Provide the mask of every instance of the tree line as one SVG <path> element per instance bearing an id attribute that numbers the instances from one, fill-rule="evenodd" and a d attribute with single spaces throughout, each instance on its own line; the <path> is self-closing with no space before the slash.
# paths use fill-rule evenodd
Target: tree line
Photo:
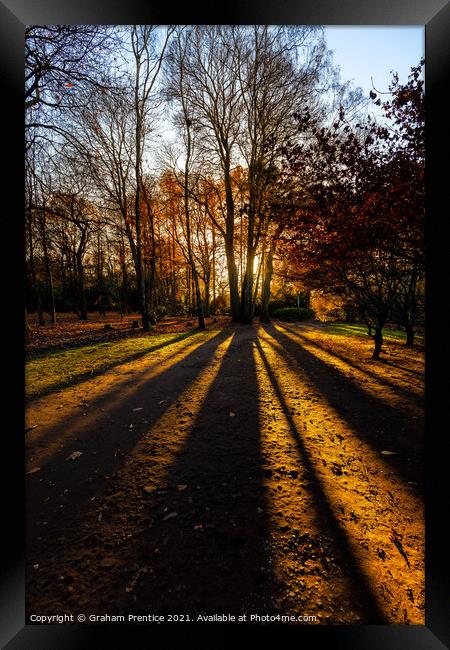
<path id="1" fill-rule="evenodd" d="M 29 26 L 26 35 L 26 201 L 27 305 L 43 323 L 45 309 L 55 321 L 57 309 L 73 309 L 85 320 L 90 308 L 139 309 L 145 331 L 163 314 L 196 313 L 201 328 L 207 315 L 227 308 L 234 322 L 252 323 L 256 310 L 267 321 L 274 272 L 298 280 L 305 289 L 319 289 L 343 296 L 367 324 L 378 349 L 383 326 L 395 309 L 400 313 L 410 338 L 423 286 L 423 86 L 418 65 L 404 87 L 394 78 L 381 123 L 365 116 L 367 101 L 339 77 L 328 52 L 323 29 L 309 26 L 133 26 L 116 28 L 97 26 Z"/>

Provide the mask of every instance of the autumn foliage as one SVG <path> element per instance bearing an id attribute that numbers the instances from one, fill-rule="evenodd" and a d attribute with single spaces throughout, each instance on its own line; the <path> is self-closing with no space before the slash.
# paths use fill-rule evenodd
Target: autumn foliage
<path id="1" fill-rule="evenodd" d="M 297 115 L 298 139 L 284 144 L 284 174 L 297 180 L 296 193 L 298 208 L 290 219 L 284 237 L 286 255 L 302 279 L 309 287 L 336 293 L 355 305 L 375 341 L 374 357 L 379 358 L 382 341 L 382 329 L 387 319 L 398 310 L 406 328 L 411 327 L 411 307 L 416 306 L 418 293 L 424 272 L 424 92 L 419 66 L 413 69 L 406 85 L 402 86 L 395 75 L 391 86 L 392 100 L 383 103 L 384 123 L 378 123 L 370 117 L 356 124 L 349 122 L 342 108 L 338 120 L 328 127 L 319 128 L 309 114 Z M 372 98 L 378 105 L 382 102 L 373 91 Z"/>

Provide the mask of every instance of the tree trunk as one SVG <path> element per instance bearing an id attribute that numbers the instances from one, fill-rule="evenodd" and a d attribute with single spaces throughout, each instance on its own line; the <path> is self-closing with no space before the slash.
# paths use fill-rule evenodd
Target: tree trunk
<path id="1" fill-rule="evenodd" d="M 50 313 L 51 319 L 51 323 L 55 324 L 56 322 L 56 311 L 54 294 L 54 290 L 53 279 L 51 270 L 50 265 L 48 271 L 49 285 L 49 289 L 51 309 Z"/>
<path id="2" fill-rule="evenodd" d="M 406 324 L 405 322 L 406 338 L 406 346 L 409 347 L 414 347 L 414 336 L 415 334 L 413 326 L 410 323 Z"/>
<path id="3" fill-rule="evenodd" d="M 250 192 L 247 229 L 247 238 L 246 255 L 244 276 L 242 284 L 241 304 L 240 313 L 242 323 L 248 324 L 252 324 L 252 304 L 253 290 L 254 268 L 255 251 L 256 245 L 254 234 L 256 212 L 254 196 L 252 189 L 254 184 L 250 179 L 249 183 L 250 187 Z"/>
<path id="4" fill-rule="evenodd" d="M 147 292 L 145 272 L 142 256 L 142 239 L 141 206 L 141 189 L 142 185 L 141 164 L 142 149 L 141 145 L 142 129 L 141 118 L 138 111 L 136 116 L 135 137 L 136 158 L 135 165 L 136 192 L 135 199 L 135 216 L 136 238 L 137 274 L 140 305 L 140 309 L 142 320 L 142 325 L 143 331 L 150 332 L 150 322 L 147 297 Z M 136 93 L 136 107 L 140 104 Z"/>
<path id="5" fill-rule="evenodd" d="M 234 246 L 234 213 L 235 209 L 232 188 L 230 169 L 230 156 L 228 150 L 223 163 L 225 192 L 226 202 L 226 225 L 225 246 L 230 296 L 230 306 L 232 321 L 239 322 L 240 316 L 239 292 L 238 279 L 238 271 L 235 259 Z"/>
<path id="6" fill-rule="evenodd" d="M 30 336 L 31 330 L 30 326 L 28 322 L 28 317 L 26 307 L 25 308 L 25 324 L 24 322 L 25 328 L 25 340 L 28 341 Z"/>
<path id="7" fill-rule="evenodd" d="M 375 345 L 372 357 L 373 360 L 379 360 L 382 348 L 383 339 L 382 330 L 382 326 L 379 324 L 377 324 L 374 335 L 372 337 L 374 340 Z"/>
<path id="8" fill-rule="evenodd" d="M 84 270 L 81 256 L 77 254 L 77 263 L 78 285 L 79 313 L 80 320 L 88 320 L 87 306 L 86 301 L 85 291 Z"/>
<path id="9" fill-rule="evenodd" d="M 254 283 L 254 288 L 252 297 L 251 302 L 251 314 L 252 320 L 254 317 L 254 313 L 258 295 L 259 287 L 261 276 L 262 264 L 263 258 L 262 255 L 260 261 L 259 259 L 257 274 Z"/>
<path id="10" fill-rule="evenodd" d="M 250 246 L 247 252 L 247 262 L 242 287 L 240 317 L 241 322 L 247 324 L 252 324 L 252 304 L 253 282 L 254 249 L 254 248 Z"/>
<path id="11" fill-rule="evenodd" d="M 265 265 L 261 295 L 261 309 L 260 322 L 270 322 L 269 307 L 271 287 L 271 282 L 273 274 L 273 265 L 274 247 L 272 243 L 265 259 Z"/>
<path id="12" fill-rule="evenodd" d="M 203 306 L 201 298 L 200 288 L 198 280 L 197 272 L 195 270 L 194 275 L 195 288 L 196 294 L 197 307 L 198 319 L 198 328 L 204 330 L 205 328 L 205 324 Z"/>
<path id="13" fill-rule="evenodd" d="M 188 266 L 186 268 L 186 292 L 185 305 L 187 313 L 188 314 L 190 314 L 191 308 L 191 302 L 190 281 L 190 270 Z"/>
<path id="14" fill-rule="evenodd" d="M 120 229 L 120 262 L 122 275 L 121 308 L 121 313 L 129 313 L 128 307 L 129 295 L 129 284 L 128 273 L 126 265 L 126 258 L 125 243 L 122 229 Z"/>
<path id="15" fill-rule="evenodd" d="M 402 324 L 404 325 L 406 333 L 406 347 L 414 347 L 414 330 L 413 326 L 416 321 L 417 311 L 417 300 L 416 293 L 418 277 L 418 273 L 415 269 L 411 274 L 410 280 L 404 300 L 402 312 Z"/>
<path id="16" fill-rule="evenodd" d="M 42 300 L 40 294 L 41 293 L 38 293 L 37 297 L 37 301 L 38 321 L 39 325 L 41 326 L 45 325 L 45 319 L 44 321 L 43 311 Z"/>
<path id="17" fill-rule="evenodd" d="M 205 282 L 205 292 L 204 309 L 204 313 L 205 317 L 209 317 L 210 315 L 210 275 L 207 275 L 207 278 Z"/>
<path id="18" fill-rule="evenodd" d="M 232 320 L 234 322 L 239 322 L 240 316 L 239 291 L 238 286 L 238 274 L 234 254 L 233 242 L 230 243 L 227 239 L 225 248 L 229 283 L 230 297 L 230 305 Z"/>
<path id="19" fill-rule="evenodd" d="M 147 284 L 146 290 L 147 310 L 150 303 L 153 314 L 156 323 L 156 315 L 155 308 L 158 302 L 157 297 L 155 294 L 157 281 L 157 271 L 156 267 L 157 259 L 156 243 L 154 217 L 151 204 L 147 192 L 147 188 L 143 184 L 143 190 L 147 211 L 148 221 L 150 229 L 150 243 L 151 247 L 150 266 L 149 280 Z M 159 277 L 162 277 L 162 253 L 159 257 L 160 268 Z M 161 241 L 161 235 L 159 231 L 159 241 Z"/>
<path id="20" fill-rule="evenodd" d="M 188 118 L 186 106 L 183 100 L 183 108 L 186 125 L 187 144 L 186 147 L 186 157 L 184 173 L 184 207 L 186 222 L 186 238 L 188 258 L 192 273 L 192 277 L 194 282 L 198 320 L 198 328 L 204 331 L 205 327 L 204 312 L 200 289 L 198 274 L 192 249 L 190 212 L 189 199 L 189 168 L 191 152 L 191 143 L 190 122 Z"/>
<path id="21" fill-rule="evenodd" d="M 42 235 L 42 239 L 44 258 L 44 264 L 47 280 L 49 298 L 50 306 L 48 312 L 51 318 L 51 323 L 56 323 L 56 313 L 54 297 L 54 291 L 53 282 L 49 259 L 46 228 L 45 214 L 43 214 L 41 221 Z"/>
<path id="22" fill-rule="evenodd" d="M 29 264 L 31 279 L 33 293 L 36 298 L 36 304 L 38 312 L 39 321 L 39 325 L 43 325 L 45 324 L 42 311 L 42 301 L 40 295 L 40 291 L 37 285 L 35 268 L 34 255 L 33 234 L 31 225 L 31 210 L 30 215 L 28 221 L 28 228 L 29 250 Z M 29 322 L 26 320 L 27 326 Z"/>
<path id="23" fill-rule="evenodd" d="M 172 239 L 169 248 L 171 252 L 171 300 L 172 314 L 175 315 L 176 311 L 176 300 L 177 286 L 176 282 L 175 259 L 176 252 L 175 247 L 175 237 L 174 235 L 175 225 L 173 225 L 172 230 Z"/>
<path id="24" fill-rule="evenodd" d="M 212 290 L 213 294 L 212 299 L 212 314 L 214 315 L 216 312 L 216 270 L 215 257 L 216 253 L 215 234 L 214 224 L 212 227 L 212 244 L 213 248 L 212 255 Z"/>
<path id="25" fill-rule="evenodd" d="M 143 331 L 150 332 L 150 317 L 148 308 L 146 286 L 144 271 L 141 263 L 141 270 L 139 280 L 139 286 L 140 306 L 141 310 L 142 322 Z"/>

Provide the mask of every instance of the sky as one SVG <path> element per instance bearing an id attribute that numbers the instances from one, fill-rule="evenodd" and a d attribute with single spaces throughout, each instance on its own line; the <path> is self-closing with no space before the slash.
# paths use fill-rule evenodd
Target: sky
<path id="1" fill-rule="evenodd" d="M 334 51 L 333 60 L 340 68 L 342 81 L 352 80 L 354 86 L 361 87 L 366 98 L 373 87 L 378 91 L 387 93 L 392 77 L 391 71 L 396 71 L 399 75 L 400 83 L 406 83 L 411 67 L 417 65 L 424 54 L 425 48 L 424 37 L 425 31 L 423 26 L 326 26 L 325 33 L 328 48 Z M 164 135 L 164 140 L 177 140 L 177 135 L 169 121 L 162 124 Z M 369 108 L 370 112 L 378 119 L 383 119 L 384 114 L 382 108 L 374 106 L 370 101 Z M 389 98 L 384 96 L 383 101 Z"/>
<path id="2" fill-rule="evenodd" d="M 387 92 L 391 77 L 390 70 L 398 72 L 401 83 L 406 82 L 411 67 L 416 66 L 424 55 L 424 28 L 419 26 L 401 27 L 394 26 L 368 27 L 352 26 L 330 26 L 325 28 L 328 48 L 334 51 L 334 62 L 341 67 L 341 75 L 343 79 L 354 80 L 354 84 L 361 87 L 366 96 L 372 88 L 371 76 L 374 86 L 378 91 Z"/>

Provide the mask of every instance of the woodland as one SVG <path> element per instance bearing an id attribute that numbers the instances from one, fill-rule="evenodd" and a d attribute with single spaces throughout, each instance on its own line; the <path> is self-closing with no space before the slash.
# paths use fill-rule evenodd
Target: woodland
<path id="1" fill-rule="evenodd" d="M 424 623 L 423 411 L 425 267 L 425 121 L 424 60 L 412 61 L 407 80 L 393 72 L 389 88 L 373 88 L 368 95 L 340 74 L 321 26 L 29 25 L 25 34 L 25 297 L 27 501 L 27 612 L 86 611 L 99 615 L 179 613 L 194 623 L 197 615 L 239 614 L 314 615 L 316 623 Z"/>

